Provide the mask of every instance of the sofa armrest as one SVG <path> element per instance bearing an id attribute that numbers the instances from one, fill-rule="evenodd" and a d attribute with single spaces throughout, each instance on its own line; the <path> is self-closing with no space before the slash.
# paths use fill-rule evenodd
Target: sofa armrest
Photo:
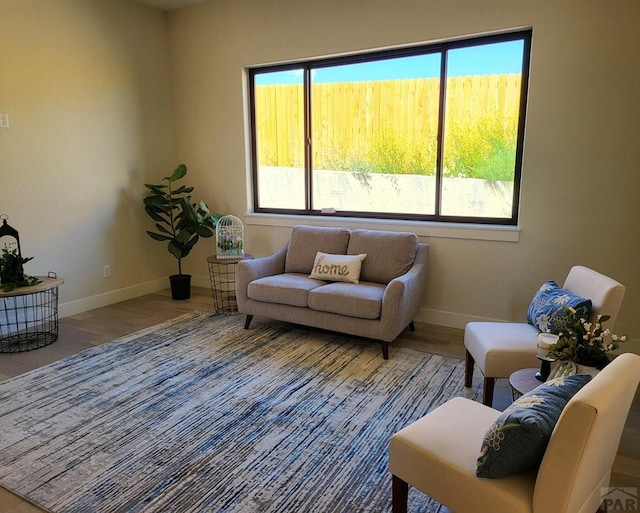
<path id="1" fill-rule="evenodd" d="M 236 272 L 236 295 L 239 309 L 242 313 L 242 306 L 248 299 L 247 292 L 248 284 L 257 279 L 283 273 L 285 266 L 285 260 L 288 247 L 288 243 L 272 255 L 251 260 L 243 260 L 238 262 Z"/>
<path id="2" fill-rule="evenodd" d="M 420 244 L 417 251 L 413 266 L 408 272 L 390 281 L 385 290 L 382 301 L 381 321 L 382 325 L 398 325 L 403 329 L 412 321 L 417 314 L 423 301 L 426 284 L 426 272 L 428 257 L 428 244 Z"/>

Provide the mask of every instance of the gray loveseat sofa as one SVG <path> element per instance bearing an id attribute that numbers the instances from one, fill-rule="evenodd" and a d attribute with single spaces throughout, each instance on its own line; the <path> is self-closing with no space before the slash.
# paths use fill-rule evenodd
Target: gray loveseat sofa
<path id="1" fill-rule="evenodd" d="M 419 310 L 424 295 L 428 254 L 428 245 L 421 243 L 414 233 L 307 226 L 294 226 L 289 242 L 272 256 L 238 262 L 236 274 L 236 292 L 239 311 L 247 315 L 244 329 L 249 328 L 254 315 L 378 340 L 382 343 L 383 358 L 388 359 L 388 345 L 406 328 L 415 329 L 413 321 Z M 322 258 L 337 255 L 359 256 L 360 273 L 354 281 L 334 281 L 334 277 L 321 279 L 309 277 L 322 269 Z M 343 268 L 324 265 L 324 272 Z"/>

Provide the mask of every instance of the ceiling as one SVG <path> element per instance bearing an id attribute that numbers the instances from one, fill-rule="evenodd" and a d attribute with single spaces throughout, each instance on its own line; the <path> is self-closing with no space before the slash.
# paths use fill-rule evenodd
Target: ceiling
<path id="1" fill-rule="evenodd" d="M 156 7 L 163 10 L 172 10 L 207 1 L 208 0 L 134 0 L 142 3 Z"/>

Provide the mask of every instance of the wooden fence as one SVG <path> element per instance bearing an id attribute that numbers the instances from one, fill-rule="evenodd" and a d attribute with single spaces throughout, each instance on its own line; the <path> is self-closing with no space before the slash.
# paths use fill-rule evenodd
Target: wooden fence
<path id="1" fill-rule="evenodd" d="M 386 133 L 398 134 L 408 146 L 429 144 L 437 136 L 439 93 L 439 78 L 327 83 L 312 84 L 312 139 L 314 143 L 314 168 L 330 168 L 332 158 L 344 159 L 376 143 L 375 138 Z M 304 161 L 303 92 L 302 85 L 256 85 L 255 98 L 259 161 L 261 165 L 302 167 Z M 447 84 L 446 113 L 447 130 L 455 126 L 463 130 L 471 123 L 486 117 L 514 125 L 519 108 L 521 74 L 492 75 L 450 77 Z"/>

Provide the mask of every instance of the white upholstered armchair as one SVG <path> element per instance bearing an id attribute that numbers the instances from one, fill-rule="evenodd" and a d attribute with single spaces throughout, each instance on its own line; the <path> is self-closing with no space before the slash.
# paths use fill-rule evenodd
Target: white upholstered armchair
<path id="1" fill-rule="evenodd" d="M 395 434 L 391 439 L 389 449 L 389 470 L 393 476 L 393 513 L 406 513 L 408 485 L 412 486 L 458 513 L 596 513 L 609 485 L 611 470 L 631 403 L 640 381 L 640 356 L 628 353 L 617 357 L 568 401 L 555 425 L 538 469 L 493 479 L 476 477 L 477 460 L 485 434 L 501 412 L 471 400 L 459 397 L 451 400 Z"/>
<path id="2" fill-rule="evenodd" d="M 540 362 L 537 358 L 537 342 L 538 328 L 526 322 L 517 323 L 497 322 L 471 322 L 466 325 L 464 337 L 466 356 L 465 385 L 470 388 L 475 364 L 484 375 L 483 404 L 492 406 L 495 379 L 500 378 L 507 378 L 514 372 L 520 369 L 540 366 Z M 573 266 L 567 276 L 563 288 L 579 296 L 590 299 L 592 304 L 591 315 L 605 314 L 610 316 L 607 326 L 613 329 L 626 290 L 625 286 L 609 277 L 584 266 Z"/>

